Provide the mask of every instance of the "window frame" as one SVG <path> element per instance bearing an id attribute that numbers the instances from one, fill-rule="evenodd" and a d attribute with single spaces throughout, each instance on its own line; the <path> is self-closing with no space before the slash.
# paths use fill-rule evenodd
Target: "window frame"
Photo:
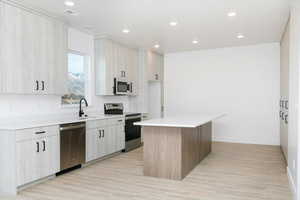
<path id="1" fill-rule="evenodd" d="M 81 56 L 84 58 L 84 64 L 85 82 L 85 97 L 88 102 L 89 106 L 93 105 L 92 104 L 91 97 L 91 56 L 87 54 L 82 52 L 69 49 L 68 49 L 67 53 L 67 57 L 70 55 L 68 54 L 73 54 Z M 78 104 L 62 104 L 62 100 L 61 103 L 60 104 L 62 108 L 72 108 L 77 107 L 80 105 Z M 68 74 L 69 72 L 69 62 L 67 62 L 68 66 Z M 62 99 L 62 95 L 61 98 Z"/>

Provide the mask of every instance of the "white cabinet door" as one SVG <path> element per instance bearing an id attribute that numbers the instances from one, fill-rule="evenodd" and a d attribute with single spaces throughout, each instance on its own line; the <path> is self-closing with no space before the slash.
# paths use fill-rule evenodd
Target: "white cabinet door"
<path id="1" fill-rule="evenodd" d="M 96 129 L 91 129 L 87 131 L 86 140 L 86 161 L 88 162 L 102 157 L 106 154 L 104 133 L 103 132 L 104 128 L 98 128 Z"/>
<path id="2" fill-rule="evenodd" d="M 130 59 L 131 57 L 130 68 L 130 81 L 131 85 L 130 89 L 131 89 L 130 95 L 134 96 L 137 95 L 138 95 L 138 88 L 139 80 L 138 82 L 139 72 L 139 68 L 138 55 L 138 51 L 136 50 L 131 50 L 131 54 Z"/>
<path id="3" fill-rule="evenodd" d="M 47 177 L 60 171 L 60 146 L 59 137 L 57 136 L 49 136 L 51 137 L 47 137 L 40 140 L 41 147 L 41 152 L 39 155 L 39 173 L 40 171 L 39 178 Z"/>
<path id="4" fill-rule="evenodd" d="M 22 133 L 25 140 L 20 140 L 16 142 L 16 151 L 17 173 L 17 182 L 18 186 L 49 176 L 54 174 L 58 172 L 60 168 L 60 146 L 59 137 L 56 132 L 51 133 L 49 132 L 44 133 L 50 136 L 33 136 L 34 132 L 30 130 L 24 130 L 24 132 Z M 54 131 L 58 131 L 59 130 L 51 129 Z M 31 129 L 34 131 L 35 129 Z M 27 136 L 24 135 L 27 134 Z"/>
<path id="5" fill-rule="evenodd" d="M 106 127 L 101 127 L 103 128 L 99 128 L 98 131 L 100 133 L 100 137 L 97 144 L 97 153 L 98 151 L 97 158 L 98 158 L 106 156 L 108 154 L 107 151 L 107 138 Z"/>
<path id="6" fill-rule="evenodd" d="M 118 73 L 119 71 L 118 75 L 117 73 L 118 77 L 124 78 L 127 78 L 126 70 L 127 62 L 127 57 L 126 53 L 127 55 L 126 48 L 123 46 L 119 45 L 118 49 L 119 49 L 118 59 L 117 57 L 118 61 L 119 59 L 118 66 Z"/>
<path id="7" fill-rule="evenodd" d="M 97 148 L 98 144 L 98 137 L 97 139 L 98 134 L 97 129 L 88 129 L 86 133 L 86 162 L 88 162 L 97 158 L 98 150 Z"/>
<path id="8" fill-rule="evenodd" d="M 161 81 L 163 78 L 162 69 L 163 71 L 163 56 L 153 52 L 149 51 L 147 53 L 147 60 L 148 76 L 148 80 L 151 81 Z"/>
<path id="9" fill-rule="evenodd" d="M 125 128 L 123 124 L 115 126 L 115 133 L 116 131 L 115 136 L 116 140 L 115 147 L 115 151 L 120 151 L 124 149 L 125 149 L 125 130 L 124 130 Z"/>
<path id="10" fill-rule="evenodd" d="M 34 93 L 36 89 L 36 84 L 35 79 L 34 68 L 36 64 L 36 60 L 35 55 L 31 52 L 35 52 L 36 47 L 36 43 L 35 20 L 34 15 L 26 12 L 19 8 L 16 8 L 10 5 L 1 2 L 1 16 L 0 20 L 1 32 L 1 41 L 0 72 L 2 76 L 2 93 Z"/>
<path id="11" fill-rule="evenodd" d="M 105 137 L 106 137 L 105 143 L 106 147 L 106 154 L 108 155 L 113 153 L 116 152 L 116 147 L 115 149 L 116 143 L 116 126 L 110 126 L 106 128 L 106 133 Z"/>
<path id="12" fill-rule="evenodd" d="M 48 21 L 47 33 L 48 31 L 47 38 L 47 58 L 46 56 L 47 64 L 47 70 L 45 71 L 47 78 L 48 82 L 46 82 L 46 90 L 47 94 L 64 95 L 67 91 L 67 78 L 68 74 L 67 59 L 67 30 L 66 25 L 58 21 Z"/>
<path id="13" fill-rule="evenodd" d="M 64 24 L 48 17 L 44 16 L 1 2 L 0 6 L 1 10 L 0 25 L 0 52 L 0 58 L 1 90 L 2 93 L 24 94 L 55 94 L 62 93 L 61 91 L 66 85 L 63 79 L 67 76 L 66 49 L 66 30 Z"/>
<path id="14" fill-rule="evenodd" d="M 40 145 L 39 141 L 36 141 L 28 140 L 26 141 L 21 141 L 16 143 L 16 164 L 17 170 L 16 168 L 17 174 L 17 185 L 19 186 L 33 181 L 38 179 L 39 175 L 39 169 L 38 171 L 39 163 L 39 159 Z"/>
<path id="15" fill-rule="evenodd" d="M 116 66 L 116 62 L 114 59 L 118 54 L 117 50 L 115 46 L 110 40 L 98 39 L 96 40 L 95 41 L 95 61 L 96 83 L 96 94 L 99 95 L 114 95 L 113 90 L 115 74 L 117 70 L 118 70 Z"/>

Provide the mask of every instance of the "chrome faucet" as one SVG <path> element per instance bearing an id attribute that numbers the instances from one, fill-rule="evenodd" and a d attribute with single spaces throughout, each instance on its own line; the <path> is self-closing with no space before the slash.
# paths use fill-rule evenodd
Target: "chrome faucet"
<path id="1" fill-rule="evenodd" d="M 84 101 L 87 108 L 88 106 L 88 104 L 86 99 L 85 98 L 81 98 L 79 102 L 79 117 L 82 117 L 84 114 L 82 107 L 82 101 Z"/>

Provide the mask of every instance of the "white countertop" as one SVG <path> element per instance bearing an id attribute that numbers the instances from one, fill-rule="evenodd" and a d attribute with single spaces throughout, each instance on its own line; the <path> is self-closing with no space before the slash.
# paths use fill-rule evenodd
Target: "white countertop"
<path id="1" fill-rule="evenodd" d="M 186 115 L 170 117 L 152 119 L 134 123 L 134 125 L 146 126 L 150 126 L 169 127 L 188 128 L 195 128 L 204 124 L 222 117 L 226 115 L 224 114 L 193 114 L 191 115 Z"/>
<path id="2" fill-rule="evenodd" d="M 56 125 L 71 123 L 88 121 L 91 120 L 97 120 L 115 118 L 120 118 L 125 116 L 123 115 L 113 115 L 93 114 L 88 116 L 90 117 L 84 118 L 80 118 L 73 115 L 69 115 L 63 114 L 61 115 L 56 115 L 37 117 L 38 116 L 33 117 L 23 118 L 15 118 L 11 119 L 3 120 L 0 121 L 0 130 L 16 130 L 23 129 L 40 127 Z"/>

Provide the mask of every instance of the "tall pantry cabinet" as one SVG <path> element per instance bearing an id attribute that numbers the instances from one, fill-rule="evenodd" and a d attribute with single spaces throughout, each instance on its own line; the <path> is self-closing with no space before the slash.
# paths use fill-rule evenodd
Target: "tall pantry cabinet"
<path id="1" fill-rule="evenodd" d="M 14 4 L 1 1 L 0 4 L 0 76 L 0 93 L 5 94 L 55 94 L 59 95 L 66 93 L 67 67 L 67 28 L 63 22 L 57 20 L 28 9 L 22 8 Z"/>
<path id="2" fill-rule="evenodd" d="M 282 38 L 280 46 L 281 50 L 281 54 L 280 73 L 280 97 L 281 95 L 279 106 L 280 106 L 280 110 L 279 114 L 280 118 L 280 138 L 281 148 L 284 154 L 286 160 L 287 162 L 288 156 L 288 118 L 289 112 L 288 114 L 289 94 L 289 52 L 290 44 L 289 46 L 290 40 L 290 28 L 289 23 L 286 28 L 285 32 Z"/>

